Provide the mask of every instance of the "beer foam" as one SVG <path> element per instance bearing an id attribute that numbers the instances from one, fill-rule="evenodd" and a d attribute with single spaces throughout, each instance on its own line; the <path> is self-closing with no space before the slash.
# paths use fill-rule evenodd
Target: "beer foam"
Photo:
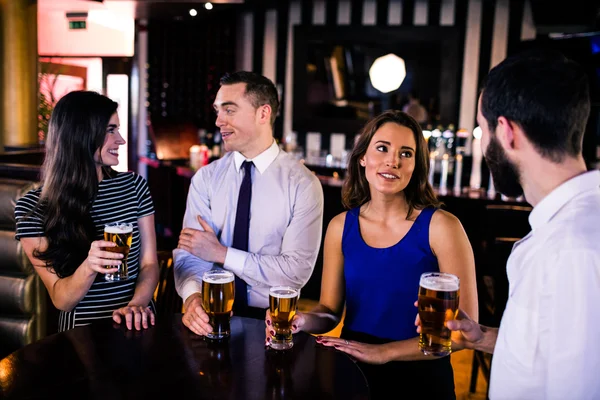
<path id="1" fill-rule="evenodd" d="M 420 285 L 427 289 L 439 291 L 455 291 L 459 289 L 459 283 L 457 279 L 455 280 L 451 279 L 441 276 L 429 276 L 421 279 Z"/>
<path id="2" fill-rule="evenodd" d="M 105 226 L 105 227 L 104 231 L 108 233 L 119 234 L 126 234 L 132 232 L 134 226 L 125 224 L 118 224 L 120 225 L 115 225 Z"/>
<path id="3" fill-rule="evenodd" d="M 233 281 L 234 280 L 234 276 L 233 274 L 225 273 L 215 273 L 217 274 L 213 274 L 210 276 L 205 276 L 201 279 L 207 283 L 216 284 L 225 284 Z"/>
<path id="4" fill-rule="evenodd" d="M 298 296 L 299 292 L 298 290 L 291 287 L 274 287 L 270 289 L 270 295 L 277 298 L 293 298 Z"/>

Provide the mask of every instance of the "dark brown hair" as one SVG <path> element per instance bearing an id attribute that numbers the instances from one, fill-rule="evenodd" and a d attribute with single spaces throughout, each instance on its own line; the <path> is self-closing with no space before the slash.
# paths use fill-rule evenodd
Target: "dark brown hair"
<path id="1" fill-rule="evenodd" d="M 375 133 L 381 126 L 387 123 L 394 123 L 409 128 L 413 133 L 416 142 L 415 157 L 415 167 L 410 181 L 403 191 L 408 205 L 407 220 L 415 209 L 421 209 L 431 206 L 437 207 L 441 205 L 428 181 L 429 159 L 429 152 L 419 124 L 410 116 L 402 111 L 388 110 L 370 120 L 362 129 L 350 156 L 344 184 L 342 190 L 342 201 L 344 206 L 349 209 L 361 206 L 371 199 L 369 184 L 366 178 L 364 167 L 360 166 L 360 161 L 364 156 Z"/>
<path id="2" fill-rule="evenodd" d="M 48 248 L 43 251 L 35 250 L 33 254 L 40 259 L 61 278 L 72 275 L 87 256 L 91 242 L 95 239 L 96 231 L 90 212 L 98 190 L 98 174 L 94 155 L 103 146 L 111 116 L 117 111 L 118 104 L 107 97 L 91 91 L 73 91 L 62 97 L 55 106 L 50 119 L 43 170 L 43 186 L 40 200 L 37 206 L 44 209 L 44 234 L 48 241 Z M 106 167 L 103 172 L 110 175 L 112 170 Z"/>
<path id="3" fill-rule="evenodd" d="M 269 105 L 271 108 L 271 113 L 270 122 L 272 126 L 279 112 L 279 104 L 278 93 L 276 88 L 272 81 L 265 77 L 256 73 L 247 71 L 239 71 L 232 73 L 226 73 L 220 80 L 220 85 L 231 85 L 239 83 L 245 83 L 246 85 L 245 94 L 255 109 L 263 105 Z"/>
<path id="4" fill-rule="evenodd" d="M 565 156 L 576 157 L 582 153 L 583 137 L 590 112 L 590 97 L 589 80 L 583 67 L 560 53 L 546 48 L 538 48 L 516 54 L 504 60 L 490 71 L 486 79 L 481 98 L 481 112 L 486 120 L 490 131 L 495 132 L 498 118 L 502 116 L 520 125 L 529 141 L 533 144 L 541 156 L 556 163 L 560 163 Z"/>

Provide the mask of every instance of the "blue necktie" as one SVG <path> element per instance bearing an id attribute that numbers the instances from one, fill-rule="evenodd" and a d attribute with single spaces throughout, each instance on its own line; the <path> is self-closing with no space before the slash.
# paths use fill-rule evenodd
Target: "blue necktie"
<path id="1" fill-rule="evenodd" d="M 233 237 L 232 247 L 244 251 L 248 251 L 249 226 L 250 218 L 250 206 L 252 191 L 251 171 L 253 164 L 251 161 L 244 161 L 242 165 L 244 172 L 243 180 L 240 188 L 237 206 L 236 216 Z M 236 276 L 235 281 L 235 291 L 234 310 L 241 310 L 247 307 L 248 303 L 247 296 L 247 285 L 244 280 Z"/>

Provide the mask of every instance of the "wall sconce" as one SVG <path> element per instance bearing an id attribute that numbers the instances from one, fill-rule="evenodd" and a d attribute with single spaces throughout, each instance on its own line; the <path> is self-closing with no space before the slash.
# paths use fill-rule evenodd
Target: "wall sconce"
<path id="1" fill-rule="evenodd" d="M 404 60 L 394 54 L 390 53 L 375 60 L 369 70 L 369 76 L 373 87 L 383 93 L 389 93 L 399 88 L 406 76 L 406 70 Z"/>

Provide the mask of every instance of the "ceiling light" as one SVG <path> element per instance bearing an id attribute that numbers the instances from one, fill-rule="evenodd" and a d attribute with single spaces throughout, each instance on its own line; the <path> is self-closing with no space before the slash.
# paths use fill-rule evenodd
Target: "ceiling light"
<path id="1" fill-rule="evenodd" d="M 404 60 L 394 54 L 391 53 L 384 56 L 377 58 L 373 63 L 369 71 L 370 80 L 373 87 L 383 93 L 388 93 L 398 89 L 406 76 L 406 70 Z"/>
<path id="2" fill-rule="evenodd" d="M 205 4 L 205 8 L 208 10 L 212 10 L 213 8 L 213 7 L 212 3 L 208 2 L 206 3 Z"/>
<path id="3" fill-rule="evenodd" d="M 192 8 L 192 9 L 189 10 L 189 12 L 190 16 L 195 17 L 197 14 L 197 10 L 196 10 Z"/>

